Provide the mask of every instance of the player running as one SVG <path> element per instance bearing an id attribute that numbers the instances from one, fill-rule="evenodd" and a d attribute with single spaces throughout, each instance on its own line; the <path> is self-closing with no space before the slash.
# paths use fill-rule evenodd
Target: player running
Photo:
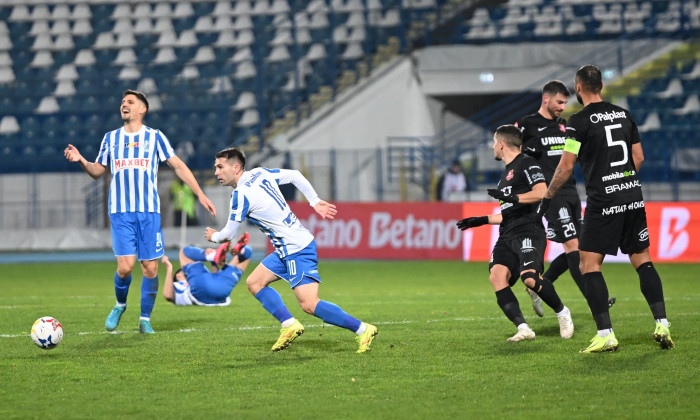
<path id="1" fill-rule="evenodd" d="M 591 64 L 577 70 L 575 81 L 576 97 L 585 108 L 569 118 L 563 154 L 547 191 L 538 208 L 538 214 L 544 214 L 553 198 L 571 176 L 577 157 L 584 172 L 587 195 L 587 204 L 580 243 L 582 277 L 585 285 L 584 293 L 598 329 L 598 333 L 587 348 L 580 350 L 584 353 L 615 351 L 618 347 L 618 342 L 613 331 L 609 313 L 607 285 L 601 272 L 601 268 L 605 255 L 616 255 L 619 249 L 627 255 L 639 275 L 641 290 L 650 308 L 656 323 L 654 337 L 663 350 L 674 347 L 667 320 L 661 279 L 651 261 L 649 253 L 649 239 L 641 185 L 637 173 L 644 159 L 640 137 L 635 123 L 627 110 L 603 100 L 601 96 L 602 78 L 600 70 Z"/>
<path id="2" fill-rule="evenodd" d="M 567 339 L 573 337 L 574 329 L 570 311 L 561 301 L 552 283 L 541 275 L 544 266 L 543 258 L 547 243 L 541 218 L 535 211 L 536 205 L 544 195 L 546 187 L 544 174 L 533 158 L 521 153 L 522 133 L 515 125 L 502 125 L 496 130 L 493 140 L 494 158 L 507 164 L 496 189 L 489 189 L 488 194 L 500 200 L 501 213 L 478 217 L 468 217 L 458 222 L 457 226 L 462 230 L 487 224 L 500 224 L 499 237 L 493 249 L 489 266 L 490 274 L 489 279 L 495 291 L 497 302 L 506 316 L 517 328 L 518 332 L 507 340 L 513 342 L 535 339 L 535 333 L 528 325 L 520 309 L 517 298 L 510 288 L 520 277 L 525 285 L 537 293 L 545 303 L 555 311 L 560 327 L 560 337 Z"/>
<path id="3" fill-rule="evenodd" d="M 162 256 L 162 261 L 167 270 L 163 290 L 163 297 L 176 305 L 181 306 L 195 305 L 200 306 L 227 306 L 231 303 L 230 295 L 233 289 L 238 283 L 249 262 L 249 258 L 252 254 L 252 248 L 246 245 L 250 235 L 246 231 L 232 248 L 230 242 L 226 242 L 216 249 L 210 248 L 185 247 L 179 252 L 180 268 L 173 275 L 173 267 L 167 256 Z M 234 257 L 227 265 L 226 260 L 229 249 Z M 202 263 L 207 260 L 212 263 L 213 269 L 209 269 Z"/>
<path id="4" fill-rule="evenodd" d="M 249 290 L 265 309 L 281 323 L 281 335 L 272 347 L 272 351 L 284 350 L 293 340 L 304 332 L 304 326 L 290 314 L 277 291 L 268 285 L 282 278 L 289 283 L 302 309 L 328 323 L 353 331 L 359 344 L 358 353 L 367 352 L 378 330 L 375 326 L 362 322 L 348 314 L 335 304 L 319 299 L 318 292 L 321 279 L 317 265 L 317 252 L 314 237 L 300 222 L 291 210 L 280 192 L 278 185 L 291 183 L 300 190 L 314 210 L 324 219 L 333 219 L 337 212 L 335 205 L 321 200 L 308 180 L 297 170 L 257 168 L 245 171 L 246 155 L 239 148 L 229 148 L 216 153 L 215 173 L 221 185 L 233 187 L 229 220 L 220 233 L 207 226 L 205 237 L 212 242 L 228 241 L 235 236 L 239 226 L 246 219 L 259 227 L 269 238 L 275 250 L 262 261 L 247 278 L 246 283 Z"/>

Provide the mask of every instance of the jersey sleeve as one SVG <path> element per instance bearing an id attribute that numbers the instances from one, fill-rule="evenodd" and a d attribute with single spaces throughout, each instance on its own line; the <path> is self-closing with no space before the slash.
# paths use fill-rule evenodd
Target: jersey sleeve
<path id="1" fill-rule="evenodd" d="M 245 221 L 247 215 L 250 209 L 250 204 L 248 199 L 244 194 L 237 190 L 234 190 L 231 197 L 230 208 L 229 220 L 234 221 L 241 222 Z"/>
<path id="2" fill-rule="evenodd" d="M 535 185 L 546 181 L 544 174 L 541 168 L 538 164 L 531 160 L 524 168 L 524 172 L 526 176 L 528 184 L 531 187 Z"/>
<path id="3" fill-rule="evenodd" d="M 109 133 L 108 133 L 103 137 L 98 154 L 95 160 L 95 162 L 100 164 L 104 166 L 109 166 L 109 160 L 110 154 L 109 147 L 109 143 L 108 139 Z"/>
<path id="4" fill-rule="evenodd" d="M 632 118 L 630 118 L 631 128 L 631 144 L 640 143 L 641 141 L 639 133 L 638 128 L 635 122 Z M 629 116 L 629 111 L 628 114 Z"/>
<path id="5" fill-rule="evenodd" d="M 304 196 L 312 207 L 317 204 L 320 200 L 315 190 L 309 181 L 298 170 L 282 169 L 277 169 L 275 173 L 277 174 L 276 179 L 278 185 L 292 183 Z"/>
<path id="6" fill-rule="evenodd" d="M 564 151 L 573 153 L 578 155 L 585 133 L 585 120 L 579 118 L 575 115 L 569 119 L 569 121 L 566 126 L 566 141 L 564 147 Z"/>
<path id="7" fill-rule="evenodd" d="M 188 282 L 178 281 L 173 283 L 175 294 L 175 304 L 179 306 L 184 306 L 193 305 L 193 303 L 189 297 L 188 289 L 190 288 Z"/>
<path id="8" fill-rule="evenodd" d="M 165 161 L 174 156 L 175 156 L 175 152 L 171 145 L 169 139 L 159 130 L 155 130 L 155 138 L 157 143 L 156 148 L 159 161 L 161 162 Z"/>

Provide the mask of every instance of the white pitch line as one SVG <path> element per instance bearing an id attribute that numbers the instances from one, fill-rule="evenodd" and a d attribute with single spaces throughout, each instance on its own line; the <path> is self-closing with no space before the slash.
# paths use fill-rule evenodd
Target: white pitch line
<path id="1" fill-rule="evenodd" d="M 417 323 L 426 323 L 465 322 L 492 321 L 505 319 L 505 316 L 494 316 L 492 317 L 467 317 L 419 320 L 385 321 L 372 323 L 375 325 L 401 325 Z M 216 331 L 243 331 L 256 330 L 279 329 L 279 326 L 243 326 L 239 327 L 234 327 L 218 329 Z M 109 334 L 113 335 L 122 334 L 135 334 L 140 332 L 133 330 L 131 331 L 116 331 L 112 332 L 102 331 L 89 331 L 70 333 L 72 335 L 86 335 Z M 209 331 L 213 329 L 188 328 L 183 329 L 171 330 L 158 330 L 157 333 L 193 333 Z M 625 318 L 648 317 L 650 313 L 639 313 L 637 314 L 626 314 L 613 316 L 615 318 Z M 30 337 L 29 333 L 23 333 L 19 334 L 0 334 L 0 338 L 11 338 Z M 675 313 L 672 317 L 689 317 L 700 316 L 699 312 L 693 313 Z M 321 328 L 332 325 L 323 323 L 325 324 L 304 324 L 305 328 Z M 545 318 L 554 318 L 553 315 Z"/>

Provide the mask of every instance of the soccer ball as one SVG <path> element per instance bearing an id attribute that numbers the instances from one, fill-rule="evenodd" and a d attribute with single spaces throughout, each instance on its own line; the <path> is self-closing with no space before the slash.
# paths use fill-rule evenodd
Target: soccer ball
<path id="1" fill-rule="evenodd" d="M 43 349 L 52 349 L 60 344 L 63 338 L 63 330 L 59 321 L 52 317 L 41 317 L 34 322 L 30 334 L 33 341 L 37 346 Z"/>

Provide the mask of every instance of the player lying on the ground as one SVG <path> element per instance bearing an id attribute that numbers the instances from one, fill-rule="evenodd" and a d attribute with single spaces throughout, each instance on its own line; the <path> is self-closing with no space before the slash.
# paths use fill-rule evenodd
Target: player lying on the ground
<path id="1" fill-rule="evenodd" d="M 233 289 L 238 283 L 249 262 L 252 251 L 251 247 L 246 245 L 250 236 L 246 232 L 232 248 L 228 241 L 216 249 L 210 248 L 205 249 L 194 247 L 186 247 L 180 251 L 179 258 L 181 267 L 173 275 L 173 267 L 167 256 L 163 256 L 162 261 L 167 270 L 163 291 L 163 298 L 179 306 L 193 305 L 204 306 L 226 306 L 230 304 L 230 295 Z M 227 265 L 226 259 L 229 249 L 234 256 Z M 205 265 L 203 261 L 210 261 L 213 266 L 210 271 Z"/>

